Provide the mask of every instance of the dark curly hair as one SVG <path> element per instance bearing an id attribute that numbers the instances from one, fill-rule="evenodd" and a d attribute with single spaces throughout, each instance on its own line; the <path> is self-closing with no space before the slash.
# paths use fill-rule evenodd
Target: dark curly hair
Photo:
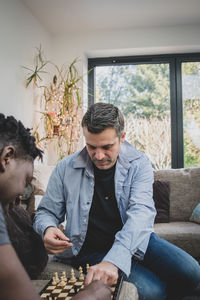
<path id="1" fill-rule="evenodd" d="M 2 153 L 4 148 L 7 146 L 11 145 L 15 147 L 15 158 L 19 158 L 27 160 L 34 160 L 38 156 L 41 160 L 43 155 L 43 151 L 38 148 L 37 147 L 35 143 L 35 138 L 31 135 L 30 130 L 29 128 L 25 128 L 21 121 L 18 121 L 12 116 L 5 117 L 5 115 L 0 113 L 0 154 Z"/>
<path id="2" fill-rule="evenodd" d="M 81 125 L 83 126 L 81 127 L 86 127 L 89 132 L 94 133 L 100 133 L 106 129 L 111 128 L 115 129 L 117 136 L 120 137 L 124 129 L 124 118 L 122 113 L 117 107 L 112 104 L 111 104 L 99 102 L 94 104 L 93 104 L 89 107 L 87 111 L 83 117 Z"/>

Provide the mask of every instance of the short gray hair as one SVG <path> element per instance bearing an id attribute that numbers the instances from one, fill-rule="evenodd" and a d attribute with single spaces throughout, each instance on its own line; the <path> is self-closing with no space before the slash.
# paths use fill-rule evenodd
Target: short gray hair
<path id="1" fill-rule="evenodd" d="M 111 104 L 99 102 L 94 104 L 93 104 L 89 107 L 87 111 L 83 117 L 82 122 L 81 124 L 83 128 L 86 127 L 89 132 L 94 133 L 100 133 L 106 129 L 111 128 L 115 129 L 117 136 L 120 137 L 124 129 L 124 118 L 122 113 L 117 107 L 112 104 Z"/>

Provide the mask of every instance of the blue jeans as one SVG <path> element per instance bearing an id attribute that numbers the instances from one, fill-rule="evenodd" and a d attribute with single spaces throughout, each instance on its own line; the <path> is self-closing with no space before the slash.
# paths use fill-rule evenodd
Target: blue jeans
<path id="1" fill-rule="evenodd" d="M 140 300 L 161 300 L 166 299 L 173 300 L 177 300 L 190 293 L 197 286 L 200 281 L 200 266 L 196 260 L 186 252 L 163 239 L 158 237 L 152 232 L 148 247 L 143 261 L 132 260 L 131 272 L 128 278 L 124 276 L 126 280 L 133 283 L 137 288 Z M 94 253 L 80 257 L 78 256 L 74 261 L 74 266 L 83 266 L 87 263 L 93 265 L 101 262 L 106 253 Z"/>

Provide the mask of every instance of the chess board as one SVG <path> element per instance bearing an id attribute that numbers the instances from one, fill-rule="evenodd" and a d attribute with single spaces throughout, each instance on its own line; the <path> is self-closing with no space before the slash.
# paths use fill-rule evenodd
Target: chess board
<path id="1" fill-rule="evenodd" d="M 74 273 L 72 277 L 68 278 L 65 273 L 64 271 L 60 276 L 56 271 L 55 275 L 47 284 L 42 290 L 40 294 L 41 299 L 50 300 L 69 300 L 75 295 L 82 289 L 84 288 L 84 276 L 79 276 L 79 278 L 75 278 Z M 118 299 L 122 283 L 122 277 L 120 276 L 116 284 L 115 284 L 111 287 L 112 291 L 112 300 L 116 300 Z"/>

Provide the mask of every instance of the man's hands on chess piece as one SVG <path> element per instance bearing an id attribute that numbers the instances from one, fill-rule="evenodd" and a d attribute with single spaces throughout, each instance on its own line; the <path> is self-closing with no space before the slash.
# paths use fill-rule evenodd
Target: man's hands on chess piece
<path id="1" fill-rule="evenodd" d="M 67 249 L 68 248 L 72 246 L 72 244 L 69 240 L 61 230 L 55 227 L 48 227 L 45 232 L 44 237 L 44 245 L 48 252 L 52 253 L 53 254 L 57 254 L 61 253 Z"/>
<path id="2" fill-rule="evenodd" d="M 111 263 L 106 261 L 102 261 L 102 262 L 96 265 L 90 267 L 87 273 L 85 280 L 85 285 L 87 285 L 91 283 L 92 281 L 96 280 L 100 280 L 105 284 L 109 285 L 110 286 L 117 281 L 118 277 L 118 269 L 115 265 Z"/>
<path id="3" fill-rule="evenodd" d="M 111 289 L 101 281 L 100 280 L 96 280 L 94 281 L 88 285 L 75 296 L 71 299 L 76 300 L 110 300 L 111 298 Z"/>

